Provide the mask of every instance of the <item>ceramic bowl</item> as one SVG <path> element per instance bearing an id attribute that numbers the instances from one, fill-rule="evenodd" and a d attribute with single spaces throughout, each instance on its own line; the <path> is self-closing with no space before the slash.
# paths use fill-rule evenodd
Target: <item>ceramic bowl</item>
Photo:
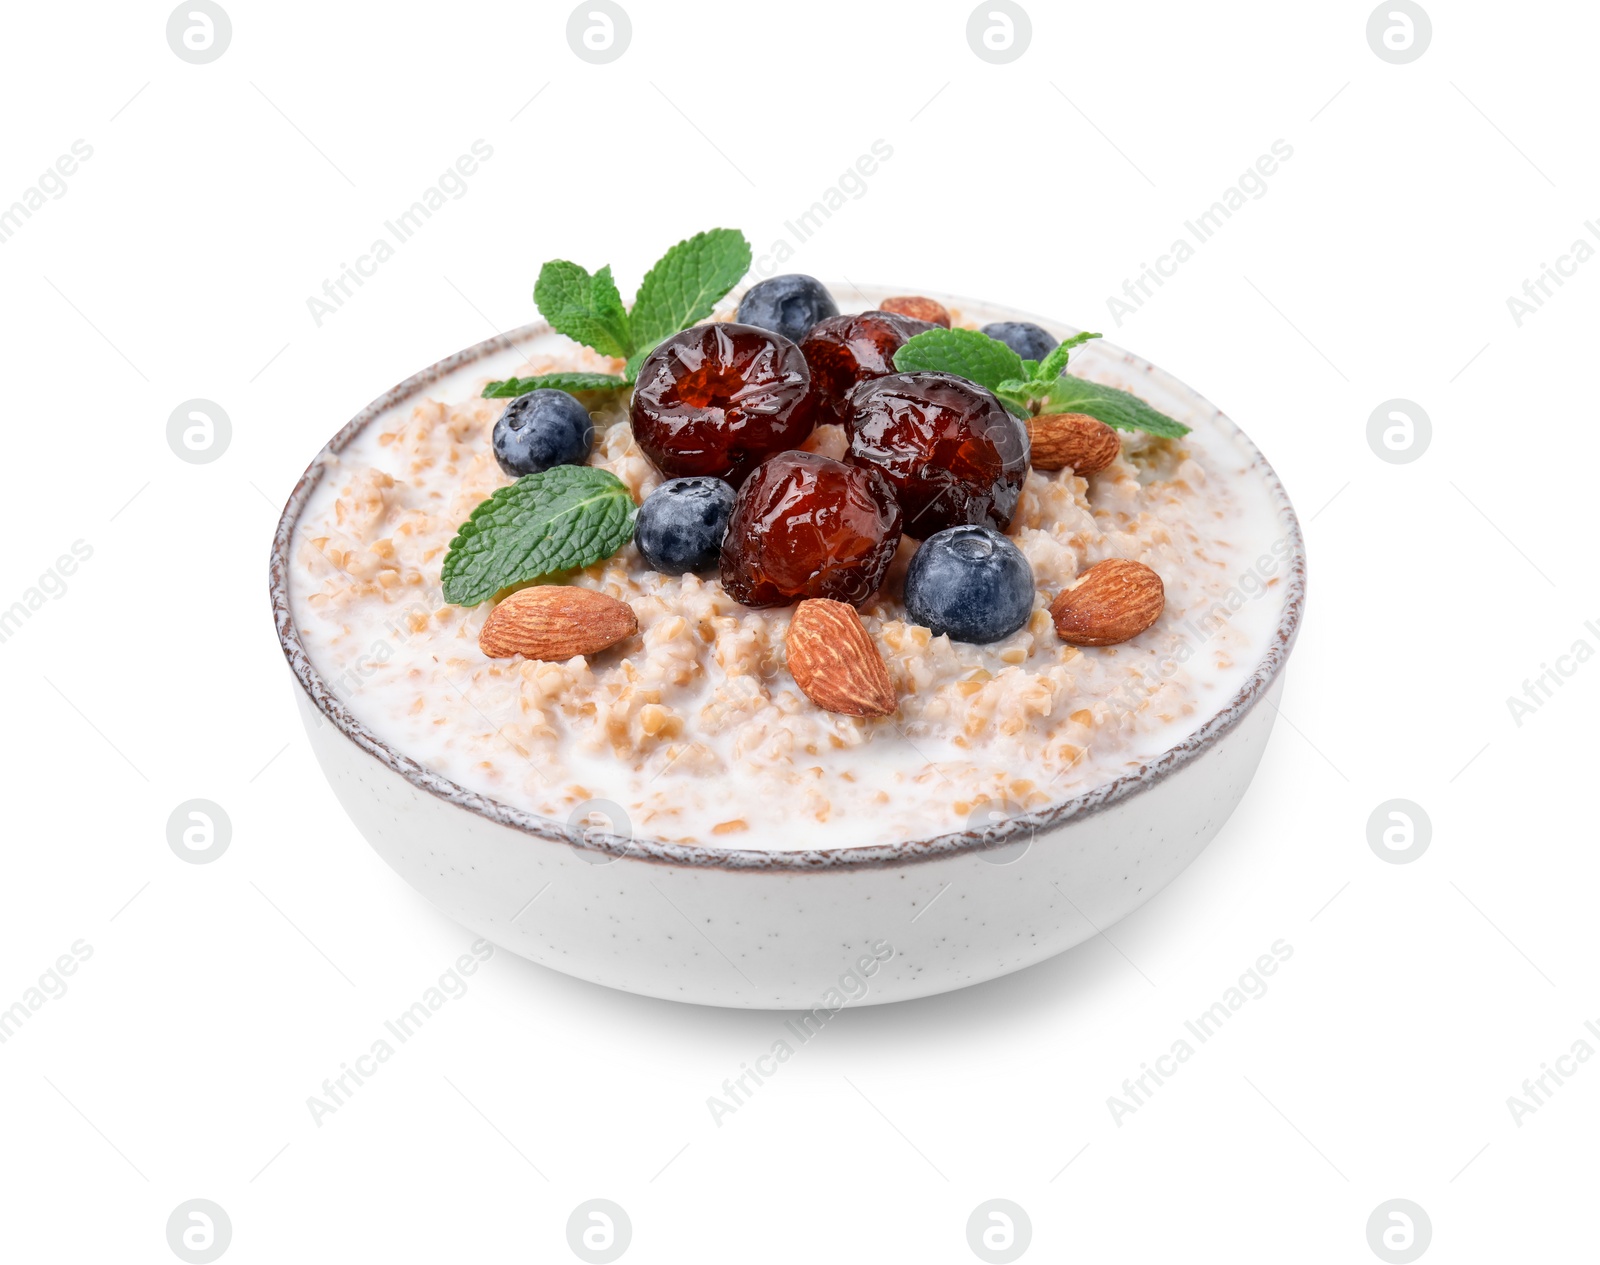
<path id="1" fill-rule="evenodd" d="M 1069 949 L 1115 923 L 1169 884 L 1219 831 L 1247 790 L 1272 728 L 1286 664 L 1303 614 L 1306 557 L 1298 522 L 1277 476 L 1248 438 L 1215 407 L 1152 365 L 1099 341 L 1081 353 L 1088 374 L 1133 389 L 1164 411 L 1231 444 L 1270 497 L 1289 559 L 1269 599 L 1281 607 L 1271 636 L 1243 687 L 1187 739 L 1130 773 L 1070 799 L 986 827 L 879 846 L 787 851 L 683 845 L 572 829 L 465 789 L 383 742 L 335 695 L 303 648 L 290 605 L 292 543 L 299 517 L 325 466 L 366 427 L 424 398 L 465 399 L 484 376 L 509 376 L 523 360 L 516 349 L 552 335 L 537 323 L 466 349 L 403 381 L 352 419 L 307 468 L 287 502 L 272 545 L 269 589 L 279 640 L 293 674 L 312 749 L 350 818 L 385 861 L 446 914 L 493 943 L 560 971 L 617 989 L 708 1005 L 826 1012 L 845 1004 L 878 1004 L 940 993 L 1004 975 Z M 1034 320 L 1059 337 L 1074 332 L 1058 323 L 952 297 L 935 296 L 973 321 Z M 837 287 L 834 294 L 860 293 L 862 308 L 905 289 Z"/>

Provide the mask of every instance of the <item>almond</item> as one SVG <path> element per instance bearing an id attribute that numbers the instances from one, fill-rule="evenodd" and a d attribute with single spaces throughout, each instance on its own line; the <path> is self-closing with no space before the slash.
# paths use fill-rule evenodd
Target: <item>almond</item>
<path id="1" fill-rule="evenodd" d="M 1146 630 L 1158 619 L 1164 607 L 1164 588 L 1160 576 L 1146 565 L 1132 560 L 1110 559 L 1094 565 L 1079 575 L 1073 586 L 1060 592 L 1049 610 L 1060 639 L 1077 646 L 1106 646 L 1125 642 Z"/>
<path id="2" fill-rule="evenodd" d="M 1121 444 L 1116 431 L 1093 417 L 1075 412 L 1035 416 L 1029 423 L 1031 446 L 1031 464 L 1038 470 L 1053 471 L 1069 467 L 1080 476 L 1106 469 L 1121 453 Z"/>
<path id="3" fill-rule="evenodd" d="M 879 306 L 879 310 L 903 315 L 947 328 L 951 328 L 951 317 L 949 311 L 941 304 L 934 300 L 919 296 L 896 296 L 884 300 Z"/>
<path id="4" fill-rule="evenodd" d="M 796 607 L 785 641 L 789 671 L 800 688 L 819 708 L 840 714 L 863 717 L 887 716 L 896 710 L 897 700 L 884 660 L 853 606 L 829 599 L 807 599 Z"/>
<path id="5" fill-rule="evenodd" d="M 638 632 L 637 616 L 628 604 L 594 590 L 568 585 L 541 585 L 515 591 L 492 609 L 480 633 L 479 644 L 485 656 L 502 659 L 520 654 L 532 660 L 563 661 L 577 655 L 593 655 Z"/>

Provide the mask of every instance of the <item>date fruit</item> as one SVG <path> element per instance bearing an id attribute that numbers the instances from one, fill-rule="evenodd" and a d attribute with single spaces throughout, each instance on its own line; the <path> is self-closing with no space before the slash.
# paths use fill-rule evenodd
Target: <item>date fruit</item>
<path id="1" fill-rule="evenodd" d="M 801 445 L 813 430 L 814 409 L 810 394 L 811 376 L 797 345 L 771 331 L 727 321 L 691 327 L 666 339 L 641 364 L 630 410 L 631 429 L 642 450 L 660 470 L 672 477 L 712 476 L 737 486 L 753 468 L 768 457 Z"/>
<path id="2" fill-rule="evenodd" d="M 810 369 L 820 422 L 841 420 L 845 397 L 858 383 L 895 372 L 893 355 L 915 335 L 936 327 L 929 322 L 882 310 L 831 317 L 815 324 L 799 344 Z"/>
<path id="3" fill-rule="evenodd" d="M 904 532 L 920 541 L 956 525 L 981 525 L 1005 532 L 1016 509 L 1028 468 L 1029 442 L 1025 424 L 1010 414 L 992 393 L 970 381 L 946 373 L 914 372 L 877 377 L 856 387 L 846 401 L 847 463 L 880 471 L 894 489 L 905 516 Z"/>
<path id="4" fill-rule="evenodd" d="M 876 592 L 896 552 L 901 534 L 902 512 L 888 483 L 875 470 L 796 450 L 775 456 L 756 468 L 740 488 L 721 551 L 720 572 L 723 585 L 736 600 L 751 607 L 783 606 L 800 599 L 825 598 L 860 606 Z"/>

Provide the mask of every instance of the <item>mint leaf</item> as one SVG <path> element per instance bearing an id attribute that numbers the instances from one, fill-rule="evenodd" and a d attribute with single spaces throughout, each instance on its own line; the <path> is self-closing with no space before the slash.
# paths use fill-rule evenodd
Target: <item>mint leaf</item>
<path id="1" fill-rule="evenodd" d="M 641 358 L 661 340 L 703 319 L 749 269 L 752 256 L 749 244 L 739 230 L 713 229 L 677 243 L 648 271 L 641 285 L 631 315 L 623 304 L 608 265 L 592 275 L 579 265 L 562 259 L 543 264 L 533 292 L 537 307 L 553 329 L 603 354 L 629 361 L 625 382 L 634 382 Z"/>
<path id="2" fill-rule="evenodd" d="M 705 318 L 751 267 L 752 251 L 741 231 L 721 228 L 705 231 L 672 246 L 643 277 L 630 318 L 635 349 L 651 345 Z"/>
<path id="3" fill-rule="evenodd" d="M 621 348 L 624 357 L 633 350 L 634 340 L 628 315 L 608 265 L 603 267 L 594 275 L 591 287 L 591 301 L 596 317 Z"/>
<path id="4" fill-rule="evenodd" d="M 1024 379 L 1022 358 L 1007 345 L 976 330 L 935 328 L 915 335 L 894 354 L 894 365 L 901 372 L 926 371 L 947 372 L 969 379 L 993 391 L 1004 381 Z"/>
<path id="5" fill-rule="evenodd" d="M 551 373 L 525 378 L 513 378 L 488 382 L 482 392 L 482 398 L 513 398 L 538 389 L 554 389 L 574 393 L 584 391 L 613 390 L 626 387 L 629 380 L 616 375 L 588 372 L 573 371 Z"/>
<path id="6" fill-rule="evenodd" d="M 572 568 L 585 567 L 612 555 L 631 539 L 637 507 L 626 485 L 610 472 L 594 467 L 564 465 L 526 476 L 494 493 L 475 509 L 450 544 L 441 572 L 445 601 L 460 606 L 475 606 L 502 590 Z"/>
<path id="7" fill-rule="evenodd" d="M 1135 395 L 1119 389 L 1091 382 L 1065 373 L 1049 385 L 1040 398 L 1045 411 L 1056 413 L 1083 413 L 1119 430 L 1141 430 L 1161 437 L 1178 438 L 1189 432 L 1190 428 L 1163 414 Z"/>
<path id="8" fill-rule="evenodd" d="M 1024 420 L 1030 419 L 1033 414 L 1030 405 L 1037 384 L 1019 379 L 1004 379 L 992 391 L 1010 413 Z"/>
<path id="9" fill-rule="evenodd" d="M 625 366 L 624 375 L 627 382 L 631 385 L 637 381 L 638 374 L 644 360 L 659 343 L 655 339 L 641 344 L 629 358 Z"/>
<path id="10" fill-rule="evenodd" d="M 975 330 L 937 329 L 915 335 L 893 356 L 896 369 L 903 372 L 928 371 L 953 373 L 989 388 L 1013 415 L 1026 419 L 1038 411 L 1083 413 L 1121 430 L 1142 430 L 1155 435 L 1178 438 L 1190 429 L 1129 393 L 1063 373 L 1071 349 L 1101 335 L 1083 332 L 1056 347 L 1029 377 L 1027 364 L 1010 347 Z"/>
<path id="11" fill-rule="evenodd" d="M 634 342 L 628 317 L 608 265 L 592 275 L 579 265 L 565 260 L 551 260 L 543 265 L 535 285 L 534 298 L 539 310 L 553 329 L 605 355 L 626 359 L 633 349 Z"/>
<path id="12" fill-rule="evenodd" d="M 1077 347 L 1102 336 L 1097 333 L 1082 332 L 1064 341 L 1051 351 L 1032 376 L 1036 380 L 1049 380 L 1058 377 L 1066 367 L 1070 352 Z"/>

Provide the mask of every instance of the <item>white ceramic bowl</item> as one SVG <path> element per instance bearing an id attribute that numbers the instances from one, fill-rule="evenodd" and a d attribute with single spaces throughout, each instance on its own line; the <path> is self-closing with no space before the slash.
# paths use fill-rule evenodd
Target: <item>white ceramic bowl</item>
<path id="1" fill-rule="evenodd" d="M 577 831 L 465 789 L 382 742 L 335 696 L 302 646 L 291 608 L 291 537 L 328 454 L 340 452 L 363 428 L 425 396 L 464 399 L 484 375 L 509 376 L 521 361 L 515 348 L 550 331 L 538 323 L 462 351 L 403 382 L 355 416 L 307 469 L 288 500 L 273 542 L 269 587 L 279 638 L 295 679 L 312 746 L 340 802 L 379 855 L 446 914 L 502 947 L 571 975 L 631 992 L 727 1007 L 808 1009 L 889 1002 L 940 993 L 1010 973 L 1070 948 L 1126 916 L 1177 876 L 1221 828 L 1246 791 L 1271 731 L 1285 666 L 1302 617 L 1305 577 L 1304 543 L 1288 497 L 1266 460 L 1232 422 L 1195 393 L 1153 366 L 1099 341 L 1081 353 L 1088 374 L 1129 388 L 1197 430 L 1205 427 L 1235 447 L 1271 499 L 1290 560 L 1273 598 L 1282 608 L 1259 663 L 1236 695 L 1187 739 L 1135 771 L 1081 795 L 985 828 L 882 846 L 788 852 L 682 845 Z M 973 320 L 1034 320 L 1059 337 L 1074 331 L 1053 322 L 948 296 L 945 303 Z M 862 305 L 908 291 L 870 287 Z"/>

